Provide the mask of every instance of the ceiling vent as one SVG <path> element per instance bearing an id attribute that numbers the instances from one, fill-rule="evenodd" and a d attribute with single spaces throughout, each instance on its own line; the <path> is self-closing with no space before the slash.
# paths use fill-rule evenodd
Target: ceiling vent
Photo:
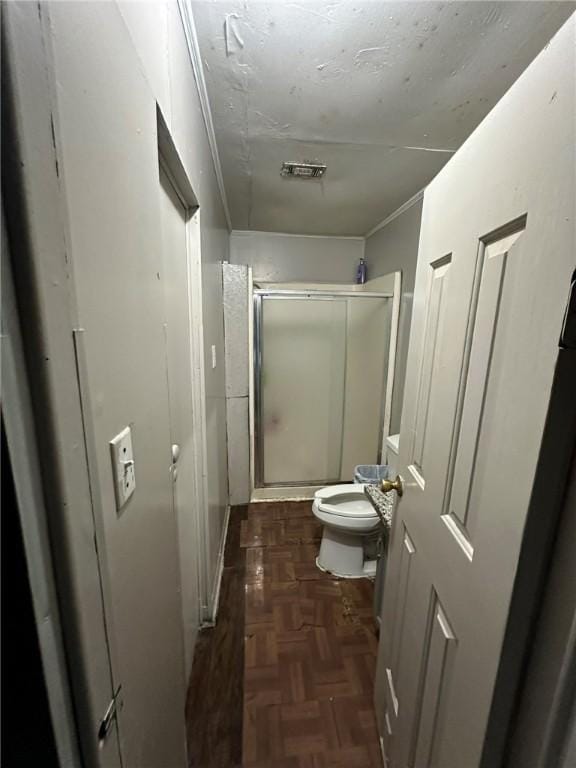
<path id="1" fill-rule="evenodd" d="M 304 179 L 318 179 L 323 177 L 327 168 L 326 164 L 305 162 L 285 162 L 282 163 L 281 176 L 286 177 L 292 177 Z"/>

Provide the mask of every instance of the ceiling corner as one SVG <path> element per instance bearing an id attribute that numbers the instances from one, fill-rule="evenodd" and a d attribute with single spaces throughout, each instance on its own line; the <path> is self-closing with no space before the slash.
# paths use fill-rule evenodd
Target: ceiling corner
<path id="1" fill-rule="evenodd" d="M 205 126 L 219 192 L 229 232 L 232 231 L 231 217 L 225 187 L 212 116 L 200 50 L 190 0 L 177 0 L 194 75 L 197 86 L 201 109 Z"/>

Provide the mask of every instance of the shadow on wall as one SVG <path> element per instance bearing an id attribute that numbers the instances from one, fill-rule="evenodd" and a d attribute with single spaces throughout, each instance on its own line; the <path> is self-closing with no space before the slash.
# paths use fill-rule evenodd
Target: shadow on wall
<path id="1" fill-rule="evenodd" d="M 278 283 L 307 282 L 354 284 L 358 261 L 364 254 L 364 237 L 323 237 L 261 232 L 233 231 L 230 240 L 230 259 L 233 264 L 243 264 L 252 267 L 254 282 Z"/>

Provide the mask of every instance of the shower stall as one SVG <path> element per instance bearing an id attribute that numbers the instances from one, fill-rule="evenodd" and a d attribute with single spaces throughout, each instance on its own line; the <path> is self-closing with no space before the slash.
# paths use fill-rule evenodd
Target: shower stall
<path id="1" fill-rule="evenodd" d="M 392 294 L 352 290 L 262 289 L 254 290 L 254 484 L 256 488 L 316 486 L 352 480 L 355 465 L 379 463 L 381 452 L 393 309 Z"/>

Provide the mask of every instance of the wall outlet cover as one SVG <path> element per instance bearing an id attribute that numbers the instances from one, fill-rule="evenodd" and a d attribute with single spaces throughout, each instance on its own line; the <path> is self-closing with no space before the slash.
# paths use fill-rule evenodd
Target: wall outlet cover
<path id="1" fill-rule="evenodd" d="M 126 427 L 117 435 L 110 442 L 113 475 L 116 499 L 117 510 L 120 511 L 134 492 L 136 487 L 135 472 L 135 468 L 130 427 Z"/>

